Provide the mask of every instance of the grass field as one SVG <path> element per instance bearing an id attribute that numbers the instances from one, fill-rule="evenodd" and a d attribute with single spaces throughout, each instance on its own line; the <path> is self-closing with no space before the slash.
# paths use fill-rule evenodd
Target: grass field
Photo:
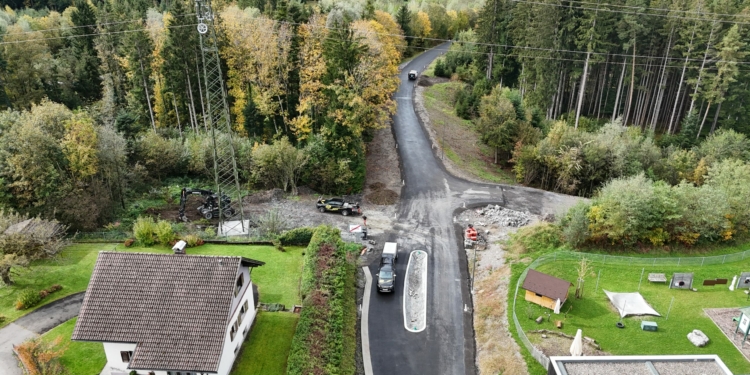
<path id="1" fill-rule="evenodd" d="M 42 337 L 44 341 L 51 341 L 61 336 L 61 345 L 67 345 L 67 348 L 61 357 L 60 360 L 70 374 L 81 375 L 98 375 L 106 363 L 106 357 L 104 352 L 102 343 L 90 342 L 71 342 L 70 340 L 77 318 L 74 318 L 45 333 Z"/>
<path id="2" fill-rule="evenodd" d="M 516 312 L 520 322 L 525 331 L 540 329 L 558 330 L 554 327 L 554 320 L 564 320 L 563 332 L 574 335 L 577 329 L 582 329 L 584 335 L 596 339 L 604 351 L 617 355 L 654 354 L 718 354 L 734 373 L 750 373 L 750 362 L 736 349 L 703 311 L 704 308 L 740 307 L 750 305 L 742 291 L 730 292 L 727 286 L 704 287 L 700 285 L 704 279 L 727 278 L 731 281 L 732 277 L 750 269 L 746 261 L 727 264 L 698 267 L 647 267 L 620 265 L 593 265 L 593 270 L 585 279 L 585 294 L 583 299 L 574 299 L 574 286 L 570 290 L 570 297 L 561 310 L 563 314 L 570 309 L 567 317 L 553 315 L 549 322 L 545 320 L 542 324 L 536 324 L 532 319 L 552 311 L 524 301 L 523 290 L 519 289 Z M 604 294 L 603 289 L 614 292 L 640 292 L 646 300 L 663 317 L 628 317 L 624 319 L 625 329 L 616 329 L 615 324 L 619 319 L 619 315 Z M 671 289 L 663 284 L 650 284 L 646 279 L 650 272 L 666 273 L 668 280 L 673 272 L 694 272 L 694 286 L 699 292 Z M 558 261 L 540 266 L 536 269 L 572 282 L 577 278 L 575 261 Z M 702 348 L 694 347 L 685 336 L 694 329 L 700 329 L 711 339 L 708 345 Z M 647 332 L 640 329 L 640 320 L 656 321 L 659 327 L 657 332 Z M 529 367 L 541 367 L 527 360 Z M 639 280 L 643 270 L 643 279 L 639 289 Z M 601 276 L 597 287 L 597 276 L 601 270 Z M 509 303 L 512 304 L 512 289 Z M 669 307 L 675 297 L 670 312 Z M 515 288 L 515 279 L 511 285 Z"/>
<path id="3" fill-rule="evenodd" d="M 445 82 L 426 87 L 424 91 L 424 104 L 429 115 L 430 121 L 447 158 L 451 160 L 456 166 L 476 177 L 490 182 L 511 184 L 515 184 L 514 176 L 494 163 L 494 153 L 492 149 L 481 142 L 472 122 L 461 118 L 457 116 L 453 105 L 455 93 L 465 85 L 460 82 Z M 426 75 L 429 75 L 434 64 L 427 69 Z"/>
<path id="4" fill-rule="evenodd" d="M 27 313 L 31 310 L 16 311 L 13 305 L 19 293 L 25 289 L 42 290 L 54 284 L 62 285 L 63 289 L 44 300 L 43 304 L 86 289 L 99 251 L 114 251 L 171 253 L 171 250 L 163 247 L 142 248 L 136 247 L 127 248 L 120 244 L 76 244 L 67 248 L 55 259 L 34 262 L 30 268 L 16 268 L 13 277 L 15 284 L 11 286 L 0 286 L 0 315 L 6 316 L 5 325 Z M 266 262 L 266 265 L 254 269 L 252 273 L 253 282 L 258 286 L 261 302 L 272 303 L 282 303 L 289 307 L 300 302 L 298 291 L 303 259 L 301 247 L 288 247 L 284 253 L 269 246 L 217 245 L 206 245 L 188 249 L 188 254 L 242 256 Z"/>
<path id="5" fill-rule="evenodd" d="M 255 325 L 247 338 L 235 363 L 232 371 L 232 375 L 282 375 L 286 373 L 287 365 L 287 359 L 295 331 L 298 318 L 298 314 L 280 312 L 276 313 L 259 312 L 256 318 Z"/>

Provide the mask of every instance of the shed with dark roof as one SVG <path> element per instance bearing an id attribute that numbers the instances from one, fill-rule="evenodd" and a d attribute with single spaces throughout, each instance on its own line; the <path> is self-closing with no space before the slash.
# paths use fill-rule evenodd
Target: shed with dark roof
<path id="1" fill-rule="evenodd" d="M 255 316 L 257 300 L 254 296 L 250 274 L 253 267 L 262 266 L 263 262 L 236 256 L 208 256 L 115 252 L 100 252 L 72 336 L 72 340 L 103 342 L 108 362 L 106 370 L 140 370 L 164 372 L 168 374 L 203 373 L 228 374 L 239 348 L 248 332 Z"/>
<path id="2" fill-rule="evenodd" d="M 525 300 L 529 301 L 554 310 L 557 299 L 560 299 L 562 305 L 566 301 L 571 283 L 565 280 L 530 269 L 529 269 L 523 284 L 522 288 L 526 290 Z"/>

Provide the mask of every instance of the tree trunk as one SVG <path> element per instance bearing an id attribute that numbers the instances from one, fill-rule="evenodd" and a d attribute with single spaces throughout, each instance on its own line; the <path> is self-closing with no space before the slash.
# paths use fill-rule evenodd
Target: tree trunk
<path id="1" fill-rule="evenodd" d="M 697 98 L 697 94 L 701 83 L 702 75 L 707 59 L 708 55 L 711 45 L 712 38 L 716 22 L 715 20 L 711 27 L 711 30 L 701 66 L 699 70 L 699 76 L 698 74 L 696 85 L 692 97 L 691 103 L 688 112 L 689 114 L 694 109 L 694 105 Z"/>
<path id="2" fill-rule="evenodd" d="M 604 70 L 602 75 L 602 79 L 599 85 L 598 95 L 595 107 L 596 113 L 596 118 L 599 119 L 601 111 L 602 102 L 602 98 L 604 95 L 605 88 L 608 82 L 608 72 L 609 54 L 606 55 L 605 65 Z M 607 92 L 608 95 L 608 89 Z"/>
<path id="3" fill-rule="evenodd" d="M 617 92 L 614 109 L 613 110 L 612 121 L 614 121 L 619 113 L 619 109 L 622 86 L 624 79 L 625 72 L 627 64 L 627 60 L 626 57 L 623 61 L 623 65 L 618 85 Z"/>
<path id="4" fill-rule="evenodd" d="M 0 279 L 1 277 L 3 283 L 8 286 L 13 285 L 13 281 L 11 280 L 10 275 L 11 266 L 3 266 L 1 267 L 0 268 Z"/>
<path id="5" fill-rule="evenodd" d="M 704 115 L 699 128 L 697 135 L 696 134 L 696 139 L 699 139 L 703 127 L 710 109 L 712 103 L 709 101 Z"/>
<path id="6" fill-rule="evenodd" d="M 665 80 L 666 78 L 666 71 L 668 63 L 668 59 L 674 30 L 674 25 L 671 29 L 666 51 L 664 57 L 664 62 L 662 68 L 661 75 L 659 81 L 658 92 L 655 106 L 654 111 L 651 122 L 650 128 L 653 132 L 655 130 L 657 121 L 661 106 L 661 103 L 663 98 L 664 88 L 666 84 Z"/>
<path id="7" fill-rule="evenodd" d="M 137 49 L 139 56 L 139 62 L 142 75 L 142 79 L 148 107 L 152 126 L 154 132 L 156 132 L 155 122 L 152 107 L 150 101 L 150 96 L 147 83 L 144 66 L 143 67 L 143 62 L 140 56 L 140 48 Z"/>
<path id="8" fill-rule="evenodd" d="M 207 133 L 208 131 L 206 120 L 206 108 L 204 102 L 204 97 L 202 91 L 201 82 L 201 78 L 198 60 L 198 56 L 196 51 L 195 55 L 196 57 L 196 70 L 198 82 L 199 94 L 201 103 L 203 123 L 205 129 Z M 193 110 L 195 114 L 195 105 L 193 105 Z"/>
<path id="9" fill-rule="evenodd" d="M 632 57 L 631 76 L 631 83 L 630 85 L 628 99 L 625 112 L 625 116 L 624 120 L 623 125 L 627 125 L 629 119 L 630 111 L 632 104 L 634 86 L 635 68 L 635 64 L 636 42 L 636 38 L 634 34 L 633 43 L 633 53 Z"/>
<path id="10" fill-rule="evenodd" d="M 715 115 L 713 121 L 712 126 L 710 130 L 710 134 L 713 134 L 715 130 L 717 123 L 717 122 L 721 108 L 721 106 L 723 102 L 719 102 L 718 106 L 717 106 Z"/>
<path id="11" fill-rule="evenodd" d="M 174 106 L 178 124 L 178 128 L 180 133 L 181 139 L 183 135 L 183 133 L 178 110 L 175 98 L 173 93 L 173 106 Z"/>
<path id="12" fill-rule="evenodd" d="M 587 52 L 584 69 L 581 80 L 581 84 L 579 90 L 578 102 L 577 104 L 574 129 L 577 129 L 579 123 L 581 108 L 583 102 L 587 75 L 591 51 Z"/>

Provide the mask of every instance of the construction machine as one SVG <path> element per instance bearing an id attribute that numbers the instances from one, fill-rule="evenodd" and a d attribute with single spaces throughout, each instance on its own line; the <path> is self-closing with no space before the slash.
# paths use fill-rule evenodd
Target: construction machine
<path id="1" fill-rule="evenodd" d="M 214 193 L 213 191 L 193 188 L 183 188 L 181 192 L 179 212 L 179 219 L 186 222 L 187 218 L 185 215 L 185 205 L 189 194 L 197 195 L 201 195 L 204 199 L 203 203 L 197 207 L 199 214 L 208 220 L 219 217 L 219 211 L 221 206 L 223 218 L 227 219 L 235 215 L 235 211 L 231 206 L 231 198 L 222 193 L 220 206 L 218 194 Z"/>

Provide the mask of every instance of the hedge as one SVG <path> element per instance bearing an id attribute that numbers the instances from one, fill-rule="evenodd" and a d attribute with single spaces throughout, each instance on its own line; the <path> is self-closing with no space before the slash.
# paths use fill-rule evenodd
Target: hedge
<path id="1" fill-rule="evenodd" d="M 339 230 L 328 226 L 320 226 L 315 229 L 305 254 L 301 291 L 303 298 L 303 306 L 291 347 L 287 369 L 289 375 L 317 374 L 352 375 L 356 373 L 356 365 L 355 361 L 357 312 L 356 307 L 356 273 L 355 254 L 356 246 L 348 246 L 341 240 Z"/>

